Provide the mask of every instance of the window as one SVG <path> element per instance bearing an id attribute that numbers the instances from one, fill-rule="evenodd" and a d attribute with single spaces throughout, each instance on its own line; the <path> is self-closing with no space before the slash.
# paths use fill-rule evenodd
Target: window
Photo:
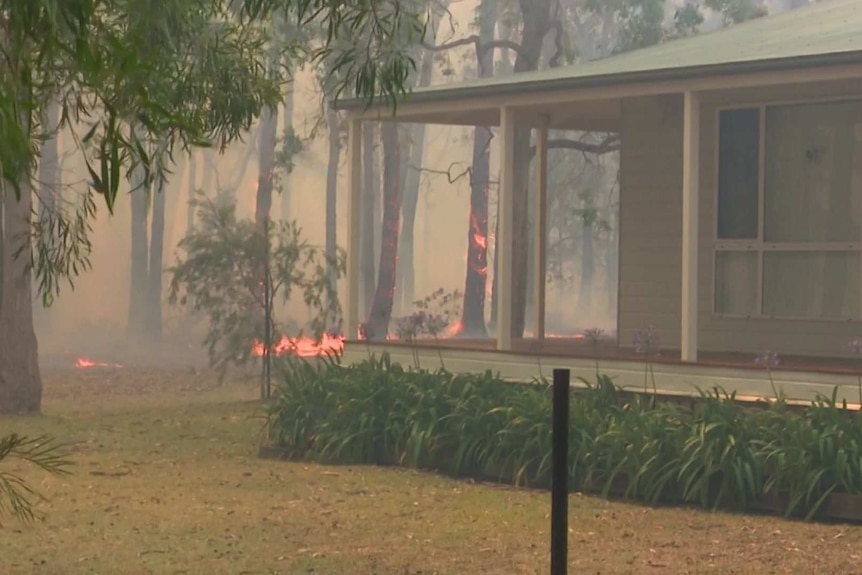
<path id="1" fill-rule="evenodd" d="M 723 315 L 754 317 L 841 319 L 862 319 L 862 101 L 778 106 L 765 106 L 720 111 L 719 115 L 717 199 L 717 237 L 715 259 L 715 313 Z"/>

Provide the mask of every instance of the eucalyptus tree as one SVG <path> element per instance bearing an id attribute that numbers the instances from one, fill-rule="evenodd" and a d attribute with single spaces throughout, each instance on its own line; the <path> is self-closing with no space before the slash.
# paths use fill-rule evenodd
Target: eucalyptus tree
<path id="1" fill-rule="evenodd" d="M 380 249 L 377 268 L 377 278 L 364 327 L 364 336 L 370 339 L 386 338 L 396 301 L 396 287 L 400 286 L 403 298 L 405 286 L 411 293 L 413 286 L 413 222 L 415 218 L 419 184 L 418 171 L 424 149 L 424 129 L 416 129 L 412 126 L 401 126 L 393 122 L 385 122 L 380 126 L 381 146 L 383 158 L 382 181 L 382 213 Z M 411 87 L 429 84 L 433 70 L 433 59 L 431 53 L 422 54 L 423 43 L 432 42 L 447 2 L 414 0 L 413 10 L 423 13 L 426 25 L 422 36 L 416 36 L 407 28 L 398 39 L 398 46 L 413 58 L 422 59 L 422 65 L 408 75 L 406 82 Z M 402 275 L 401 279 L 406 285 L 398 282 L 399 268 L 410 267 L 409 273 Z M 366 233 L 371 233 L 371 226 L 366 225 Z"/>
<path id="2" fill-rule="evenodd" d="M 144 186 L 165 176 L 176 151 L 209 145 L 221 150 L 250 128 L 265 107 L 278 104 L 283 78 L 268 75 L 265 23 L 276 13 L 289 13 L 300 28 L 316 21 L 326 33 L 319 45 L 283 47 L 286 56 L 304 52 L 312 58 L 335 57 L 335 67 L 344 73 L 335 94 L 348 90 L 371 99 L 376 96 L 393 101 L 402 91 L 413 62 L 392 46 L 406 28 L 422 34 L 420 19 L 399 7 L 399 0 L 353 3 L 331 0 L 175 0 L 160 2 L 144 15 L 150 26 L 130 22 L 141 13 L 141 0 L 0 0 L 0 162 L 4 215 L 2 267 L 3 282 L 0 306 L 0 412 L 39 412 L 41 391 L 31 293 L 31 270 L 35 275 L 44 305 L 59 293 L 62 278 L 71 281 L 90 266 L 90 224 L 99 204 L 113 212 L 123 177 L 142 169 Z M 34 168 L 38 158 L 40 117 L 50 98 L 57 96 L 62 126 L 73 126 L 74 147 L 87 166 L 89 188 L 73 201 L 64 201 L 42 222 L 31 221 Z M 194 23 L 206 23 L 189 27 L 192 34 L 155 47 L 150 31 Z M 367 44 L 333 44 L 335 38 L 359 34 L 374 41 Z M 155 156 L 150 147 L 164 152 Z"/>

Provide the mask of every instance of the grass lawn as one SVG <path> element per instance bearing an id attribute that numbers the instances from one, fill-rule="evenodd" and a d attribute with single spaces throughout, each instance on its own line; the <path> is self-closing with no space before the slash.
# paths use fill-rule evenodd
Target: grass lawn
<path id="1" fill-rule="evenodd" d="M 549 494 L 455 480 L 410 471 L 364 467 L 333 467 L 261 460 L 255 456 L 262 422 L 255 384 L 218 383 L 211 374 L 189 370 L 95 369 L 53 374 L 45 378 L 44 418 L 0 418 L 0 433 L 51 434 L 73 444 L 74 475 L 55 479 L 27 469 L 24 474 L 49 499 L 39 506 L 45 520 L 27 525 L 5 517 L 0 532 L 0 573 L 198 574 L 281 573 L 413 575 L 498 573 L 510 574 L 548 573 Z M 739 573 L 862 574 L 862 527 L 814 524 L 686 509 L 654 509 L 573 494 L 570 506 L 570 573 Z"/>

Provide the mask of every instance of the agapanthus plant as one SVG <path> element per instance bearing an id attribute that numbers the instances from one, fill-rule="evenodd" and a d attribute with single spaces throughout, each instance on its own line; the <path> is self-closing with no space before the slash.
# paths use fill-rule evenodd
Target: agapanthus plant
<path id="1" fill-rule="evenodd" d="M 660 336 L 655 326 L 651 324 L 647 328 L 636 331 L 633 337 L 633 346 L 636 352 L 644 356 L 645 360 L 644 387 L 644 391 L 647 392 L 648 382 L 651 379 L 654 395 L 656 395 L 657 391 L 651 358 L 660 356 Z"/>

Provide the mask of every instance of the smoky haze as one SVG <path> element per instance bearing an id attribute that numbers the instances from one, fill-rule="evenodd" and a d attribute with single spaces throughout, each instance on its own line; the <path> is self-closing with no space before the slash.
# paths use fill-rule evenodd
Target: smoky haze
<path id="1" fill-rule="evenodd" d="M 547 331 L 568 336 L 596 326 L 612 334 L 616 324 L 618 154 L 614 152 L 586 160 L 579 151 L 551 149 L 549 157 Z M 162 344 L 153 344 L 127 328 L 130 294 L 131 204 L 128 194 L 121 194 L 112 217 L 101 204 L 93 228 L 92 269 L 77 277 L 74 291 L 66 286 L 52 308 L 37 311 L 36 325 L 42 354 L 48 362 L 51 357 L 91 356 L 108 361 L 138 361 L 158 365 L 171 355 L 188 362 L 203 360 L 201 324 L 190 328 L 181 309 L 167 304 L 168 274 L 164 274 L 163 305 L 164 331 Z M 468 242 L 470 181 L 464 173 L 472 162 L 473 128 L 429 125 L 425 132 L 425 147 L 421 166 L 407 166 L 421 172 L 414 236 L 415 299 L 420 299 L 437 290 L 464 292 Z M 326 236 L 326 185 L 330 146 L 321 95 L 313 69 L 304 69 L 295 78 L 291 125 L 306 147 L 297 158 L 284 195 L 275 194 L 271 213 L 274 220 L 288 217 L 300 223 L 306 241 L 322 246 Z M 258 175 L 258 126 L 254 126 L 245 138 L 214 159 L 214 168 L 206 175 L 202 150 L 196 150 L 196 186 L 213 198 L 218 185 L 236 198 L 239 217 L 254 218 Z M 176 263 L 176 246 L 186 233 L 189 190 L 189 160 L 179 156 L 166 188 L 164 269 Z M 443 63 L 436 60 L 431 84 L 441 84 L 476 77 L 475 57 L 469 46 L 448 51 Z M 472 26 L 478 2 L 452 2 L 450 15 L 440 25 L 437 36 L 438 45 L 476 32 Z M 489 321 L 492 308 L 493 244 L 498 172 L 498 138 L 492 138 L 490 149 L 488 278 L 485 317 Z M 336 244 L 343 248 L 346 235 L 346 139 L 342 133 L 338 166 Z M 85 167 L 71 154 L 62 160 L 62 176 L 65 190 L 79 188 L 86 179 Z M 278 312 L 279 318 L 304 321 L 308 314 L 301 302 L 292 302 Z M 375 209 L 375 269 L 379 262 L 380 205 Z M 765 3 L 773 13 L 795 7 L 799 2 L 785 0 Z M 393 319 L 414 311 L 402 303 L 398 285 Z M 73 149 L 67 132 L 59 137 L 60 155 Z M 532 284 L 528 289 L 527 332 L 532 330 Z M 707 14 L 704 29 L 718 26 L 719 16 Z M 576 139 L 580 134 L 554 132 L 551 138 Z M 607 51 L 592 46 L 592 57 L 605 56 Z M 669 19 L 680 1 L 666 4 Z M 283 109 L 279 114 L 279 135 L 285 122 Z M 377 176 L 382 176 L 382 158 L 378 157 Z M 346 288 L 342 280 L 338 287 L 343 299 Z M 379 130 L 375 130 L 376 146 L 380 147 Z M 402 258 L 398 266 L 411 265 Z M 508 53 L 509 65 L 515 56 Z"/>

